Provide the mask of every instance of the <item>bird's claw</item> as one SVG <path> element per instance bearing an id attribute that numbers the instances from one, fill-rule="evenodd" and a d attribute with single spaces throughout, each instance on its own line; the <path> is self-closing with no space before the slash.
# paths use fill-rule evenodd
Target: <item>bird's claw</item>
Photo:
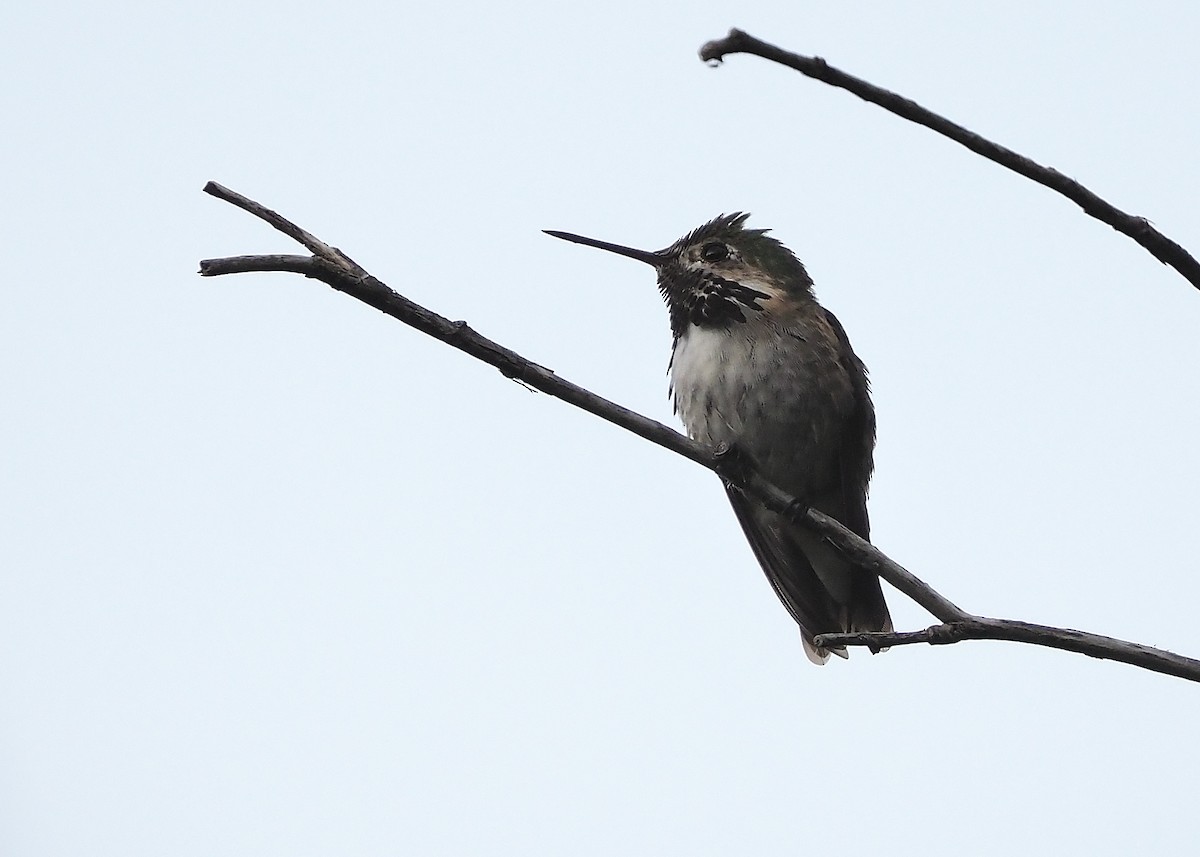
<path id="1" fill-rule="evenodd" d="M 717 444 L 714 450 L 715 468 L 718 475 L 728 487 L 736 487 L 745 483 L 753 472 L 753 466 L 747 457 L 737 445 L 724 441 Z"/>
<path id="2" fill-rule="evenodd" d="M 793 521 L 798 521 L 806 516 L 811 507 L 803 497 L 796 497 L 787 505 L 782 514 L 786 519 Z"/>

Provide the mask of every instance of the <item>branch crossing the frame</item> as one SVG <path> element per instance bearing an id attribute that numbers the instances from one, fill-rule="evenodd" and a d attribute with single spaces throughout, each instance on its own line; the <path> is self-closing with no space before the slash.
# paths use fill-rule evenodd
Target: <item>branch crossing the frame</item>
<path id="1" fill-rule="evenodd" d="M 498 369 L 502 374 L 569 403 L 708 468 L 758 502 L 821 535 L 857 567 L 877 575 L 931 613 L 942 623 L 917 632 L 829 634 L 817 638 L 819 646 L 863 646 L 872 650 L 919 642 L 942 644 L 971 639 L 1009 640 L 1063 649 L 1200 682 L 1200 661 L 1148 646 L 1079 631 L 976 616 L 967 613 L 870 544 L 818 510 L 807 508 L 742 462 L 731 468 L 720 451 L 709 449 L 666 426 L 601 397 L 562 378 L 554 372 L 475 332 L 466 322 L 450 320 L 415 303 L 386 286 L 341 251 L 329 245 L 259 203 L 211 181 L 203 191 L 247 211 L 305 246 L 313 255 L 255 255 L 201 260 L 199 274 L 209 277 L 239 273 L 273 271 L 299 274 L 318 280 Z"/>

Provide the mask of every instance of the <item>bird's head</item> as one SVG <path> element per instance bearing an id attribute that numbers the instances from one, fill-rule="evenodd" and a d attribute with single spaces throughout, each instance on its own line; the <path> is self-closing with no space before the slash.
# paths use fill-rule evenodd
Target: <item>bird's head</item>
<path id="1" fill-rule="evenodd" d="M 799 302 L 812 301 L 812 281 L 803 265 L 787 247 L 765 233 L 769 230 L 744 228 L 749 214 L 736 213 L 720 216 L 690 232 L 664 250 L 645 251 L 564 232 L 547 230 L 547 234 L 569 241 L 599 248 L 645 262 L 657 270 L 659 288 L 669 308 L 673 332 L 677 338 L 689 324 L 705 327 L 726 327 L 742 323 L 760 313 L 778 312 Z"/>

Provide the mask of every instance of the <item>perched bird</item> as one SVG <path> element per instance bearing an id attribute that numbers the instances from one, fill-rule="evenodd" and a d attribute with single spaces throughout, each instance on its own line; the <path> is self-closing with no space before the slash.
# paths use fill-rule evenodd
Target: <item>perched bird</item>
<path id="1" fill-rule="evenodd" d="M 736 213 L 711 220 L 659 252 L 644 251 L 563 232 L 546 230 L 555 237 L 609 251 L 650 264 L 657 270 L 659 289 L 667 305 L 673 339 L 670 373 L 674 406 L 692 439 L 712 447 L 725 446 L 746 457 L 766 478 L 810 506 L 833 517 L 864 539 L 870 538 L 866 495 L 873 466 L 875 419 L 866 372 L 836 317 L 818 304 L 808 272 L 792 252 L 762 229 L 745 229 L 748 214 Z M 808 659 L 821 665 L 830 654 L 813 640 L 821 633 L 892 630 L 892 624 L 877 576 L 853 567 L 823 538 L 750 500 L 732 485 L 726 492 L 745 534 L 773 589 L 798 625 Z"/>

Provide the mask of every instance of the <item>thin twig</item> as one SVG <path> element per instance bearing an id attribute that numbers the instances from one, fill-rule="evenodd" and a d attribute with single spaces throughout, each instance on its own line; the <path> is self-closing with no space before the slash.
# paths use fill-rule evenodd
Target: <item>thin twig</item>
<path id="1" fill-rule="evenodd" d="M 315 276 L 315 257 L 309 256 L 280 254 L 275 255 L 241 256 L 202 261 L 200 272 L 202 276 L 216 276 L 235 273 L 260 272 L 286 272 L 302 274 L 306 276 Z"/>
<path id="2" fill-rule="evenodd" d="M 760 40 L 740 30 L 732 29 L 725 38 L 708 42 L 698 52 L 705 62 L 718 63 L 728 54 L 747 53 L 781 64 L 827 84 L 844 89 L 905 119 L 924 126 L 953 140 L 986 158 L 1059 193 L 1077 204 L 1088 214 L 1133 239 L 1161 262 L 1173 268 L 1200 290 L 1200 263 L 1180 245 L 1157 230 L 1145 218 L 1131 215 L 1117 208 L 1078 182 L 1049 167 L 1044 166 L 1014 151 L 989 140 L 933 112 L 911 100 L 830 66 L 821 58 L 795 54 Z"/>
<path id="3" fill-rule="evenodd" d="M 271 210 L 211 182 L 204 191 L 239 206 L 309 247 L 323 248 L 317 256 L 242 256 L 202 260 L 199 272 L 205 277 L 247 272 L 284 271 L 315 278 L 383 312 L 498 369 L 504 375 L 567 402 L 716 472 L 766 507 L 818 532 L 857 566 L 881 577 L 945 624 L 934 628 L 988 628 L 992 639 L 1005 639 L 1083 652 L 1200 682 L 1200 662 L 1145 646 L 1081 632 L 973 616 L 951 602 L 872 545 L 821 512 L 805 507 L 750 467 L 729 468 L 720 454 L 661 424 L 588 391 L 474 331 L 465 322 L 448 320 L 400 295 L 353 263 L 344 253 L 330 247 Z M 864 645 L 874 647 L 915 642 L 950 642 L 930 630 L 908 634 L 825 635 L 822 639 L 831 645 Z M 1018 633 L 1017 629 L 1037 629 L 1039 633 Z"/>
<path id="4" fill-rule="evenodd" d="M 1156 648 L 1081 631 L 1034 624 L 1025 622 L 981 617 L 971 618 L 932 626 L 923 630 L 910 632 L 860 632 L 817 635 L 816 644 L 827 647 L 844 646 L 864 646 L 876 652 L 883 648 L 922 643 L 937 645 L 951 644 L 966 640 L 991 640 L 1019 642 L 1084 654 L 1096 658 L 1116 661 L 1196 682 L 1199 661 Z"/>

